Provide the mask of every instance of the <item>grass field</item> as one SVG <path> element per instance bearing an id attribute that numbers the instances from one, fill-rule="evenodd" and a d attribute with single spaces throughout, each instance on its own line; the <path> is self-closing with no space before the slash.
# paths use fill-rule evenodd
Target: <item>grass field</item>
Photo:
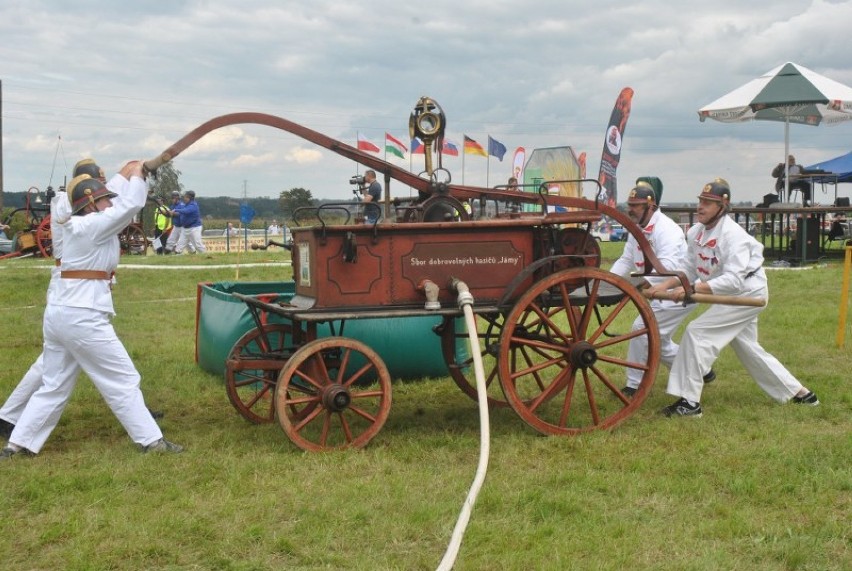
<path id="1" fill-rule="evenodd" d="M 187 447 L 186 454 L 150 457 L 139 453 L 84 375 L 61 421 L 39 456 L 0 463 L 0 568 L 7 570 L 124 570 L 435 569 L 442 556 L 476 468 L 479 442 L 477 406 L 448 379 L 393 382 L 393 405 L 388 422 L 366 450 L 308 454 L 293 446 L 277 424 L 257 426 L 244 421 L 228 403 L 221 378 L 204 372 L 193 363 L 196 283 L 236 280 L 235 273 L 236 254 L 202 256 L 125 258 L 126 263 L 173 267 L 169 269 L 120 269 L 114 296 L 118 313 L 114 325 L 141 373 L 147 404 L 166 413 L 161 423 L 166 437 Z M 704 418 L 667 420 L 656 413 L 673 399 L 664 393 L 667 371 L 663 368 L 644 407 L 616 430 L 571 438 L 541 437 L 508 410 L 493 411 L 489 472 L 466 533 L 456 570 L 729 570 L 846 570 L 852 568 L 852 400 L 850 338 L 843 349 L 835 346 L 843 265 L 834 262 L 811 270 L 770 272 L 771 301 L 760 322 L 761 343 L 821 398 L 821 407 L 781 406 L 770 400 L 745 373 L 729 348 L 715 364 L 719 379 L 704 391 Z M 0 264 L 0 399 L 5 399 L 39 352 L 48 263 L 38 260 L 10 260 Z M 280 281 L 291 277 L 289 266 L 242 266 L 240 281 Z M 240 264 L 283 261 L 284 253 L 244 252 Z M 624 244 L 602 244 L 607 268 Z M 202 269 L 174 269 L 181 263 L 208 265 Z"/>

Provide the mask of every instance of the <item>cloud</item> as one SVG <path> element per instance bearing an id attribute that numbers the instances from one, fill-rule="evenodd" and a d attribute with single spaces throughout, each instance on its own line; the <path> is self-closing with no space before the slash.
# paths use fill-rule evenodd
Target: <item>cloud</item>
<path id="1" fill-rule="evenodd" d="M 313 148 L 296 147 L 288 152 L 284 157 L 286 161 L 304 165 L 305 164 L 315 164 L 321 161 L 323 157 L 323 153 Z"/>
<path id="2" fill-rule="evenodd" d="M 275 153 L 265 153 L 261 155 L 242 154 L 228 162 L 231 167 L 255 167 L 272 164 L 277 160 Z"/>

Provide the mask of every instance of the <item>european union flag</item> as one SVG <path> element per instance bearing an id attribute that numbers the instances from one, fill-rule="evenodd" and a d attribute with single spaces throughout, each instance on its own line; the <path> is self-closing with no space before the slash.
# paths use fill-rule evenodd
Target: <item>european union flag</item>
<path id="1" fill-rule="evenodd" d="M 502 162 L 504 156 L 507 150 L 505 145 L 494 139 L 489 135 L 488 138 L 488 154 L 496 157 Z"/>
<path id="2" fill-rule="evenodd" d="M 247 203 L 242 203 L 240 206 L 240 220 L 243 225 L 248 225 L 253 219 L 255 215 L 255 210 Z"/>

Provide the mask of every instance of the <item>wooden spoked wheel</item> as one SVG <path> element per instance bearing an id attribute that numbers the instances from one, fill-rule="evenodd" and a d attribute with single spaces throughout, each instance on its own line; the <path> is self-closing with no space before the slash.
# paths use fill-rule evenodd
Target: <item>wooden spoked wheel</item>
<path id="1" fill-rule="evenodd" d="M 568 227 L 561 230 L 558 237 L 557 248 L 564 255 L 570 255 L 575 257 L 558 261 L 555 265 L 557 269 L 561 270 L 580 266 L 593 267 L 599 267 L 601 258 L 600 246 L 596 240 L 582 228 L 578 228 Z"/>
<path id="2" fill-rule="evenodd" d="M 377 434 L 387 419 L 391 404 L 391 380 L 387 367 L 376 353 L 360 341 L 340 336 L 313 340 L 306 344 L 293 354 L 280 372 L 276 394 L 276 409 L 280 424 L 293 443 L 304 450 L 313 451 L 363 447 Z"/>
<path id="3" fill-rule="evenodd" d="M 498 363 L 500 379 L 506 399 L 523 420 L 544 434 L 567 435 L 616 426 L 637 410 L 651 389 L 659 363 L 660 338 L 655 318 L 646 300 L 628 281 L 609 272 L 595 268 L 577 268 L 556 273 L 537 282 L 519 300 L 507 316 L 499 346 Z M 630 339 L 647 336 L 648 356 L 644 362 L 628 361 L 628 347 Z M 621 394 L 629 367 L 643 371 L 641 386 L 631 399 Z"/>
<path id="4" fill-rule="evenodd" d="M 36 230 L 36 241 L 42 257 L 48 258 L 52 256 L 53 251 L 52 240 L 52 233 L 50 223 L 50 215 L 47 215 L 39 224 Z"/>
<path id="5" fill-rule="evenodd" d="M 270 423 L 275 420 L 275 388 L 279 374 L 289 356 L 293 353 L 292 327 L 288 324 L 267 324 L 260 328 L 251 329 L 235 343 L 226 360 L 225 386 L 229 400 L 239 413 L 249 421 L 257 424 Z"/>
<path id="6" fill-rule="evenodd" d="M 474 373 L 473 357 L 470 352 L 469 337 L 464 321 L 459 318 L 446 319 L 443 325 L 441 336 L 442 353 L 450 375 L 459 388 L 475 402 L 478 398 Z M 497 363 L 498 349 L 503 327 L 504 316 L 498 312 L 493 314 L 479 314 L 475 315 L 486 384 L 488 403 L 490 407 L 504 407 L 508 406 L 500 384 Z"/>
<path id="7" fill-rule="evenodd" d="M 124 229 L 119 235 L 122 254 L 141 255 L 146 255 L 149 243 L 142 228 L 136 224 L 131 224 Z"/>

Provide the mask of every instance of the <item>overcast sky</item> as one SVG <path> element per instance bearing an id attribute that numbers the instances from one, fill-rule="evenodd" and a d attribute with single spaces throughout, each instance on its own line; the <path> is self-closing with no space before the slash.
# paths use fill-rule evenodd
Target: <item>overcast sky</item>
<path id="1" fill-rule="evenodd" d="M 760 121 L 736 125 L 698 121 L 697 109 L 788 60 L 852 86 L 849 33 L 852 3 L 826 0 L 716 0 L 712 2 L 531 0 L 333 1 L 212 0 L 153 2 L 3 0 L 0 4 L 0 79 L 2 86 L 3 184 L 7 192 L 59 184 L 78 159 L 93 155 L 110 174 L 131 158 L 151 159 L 198 125 L 221 114 L 252 110 L 277 115 L 353 145 L 359 132 L 383 147 L 385 131 L 408 143 L 408 116 L 420 96 L 433 96 L 447 115 L 447 137 L 460 144 L 464 133 L 485 145 L 489 134 L 510 149 L 503 162 L 470 155 L 444 160 L 456 183 L 502 185 L 510 174 L 512 149 L 570 145 L 576 153 L 587 152 L 588 174 L 596 179 L 606 127 L 616 96 L 627 85 L 635 90 L 618 172 L 620 202 L 639 175 L 659 176 L 665 184 L 663 202 L 692 201 L 706 181 L 721 175 L 731 182 L 733 199 L 758 201 L 774 187 L 769 171 L 784 157 L 784 124 Z M 185 186 L 202 196 L 278 196 L 281 191 L 300 186 L 323 198 L 351 199 L 350 177 L 364 167 L 285 132 L 261 126 L 233 126 L 212 133 L 174 160 Z M 802 164 L 812 164 L 852 150 L 852 122 L 830 127 L 790 126 L 791 150 Z M 394 196 L 409 194 L 407 187 L 391 184 Z M 391 158 L 391 162 L 407 168 L 410 161 Z M 816 192 L 816 202 L 834 200 Z M 424 168 L 417 156 L 412 170 Z"/>

